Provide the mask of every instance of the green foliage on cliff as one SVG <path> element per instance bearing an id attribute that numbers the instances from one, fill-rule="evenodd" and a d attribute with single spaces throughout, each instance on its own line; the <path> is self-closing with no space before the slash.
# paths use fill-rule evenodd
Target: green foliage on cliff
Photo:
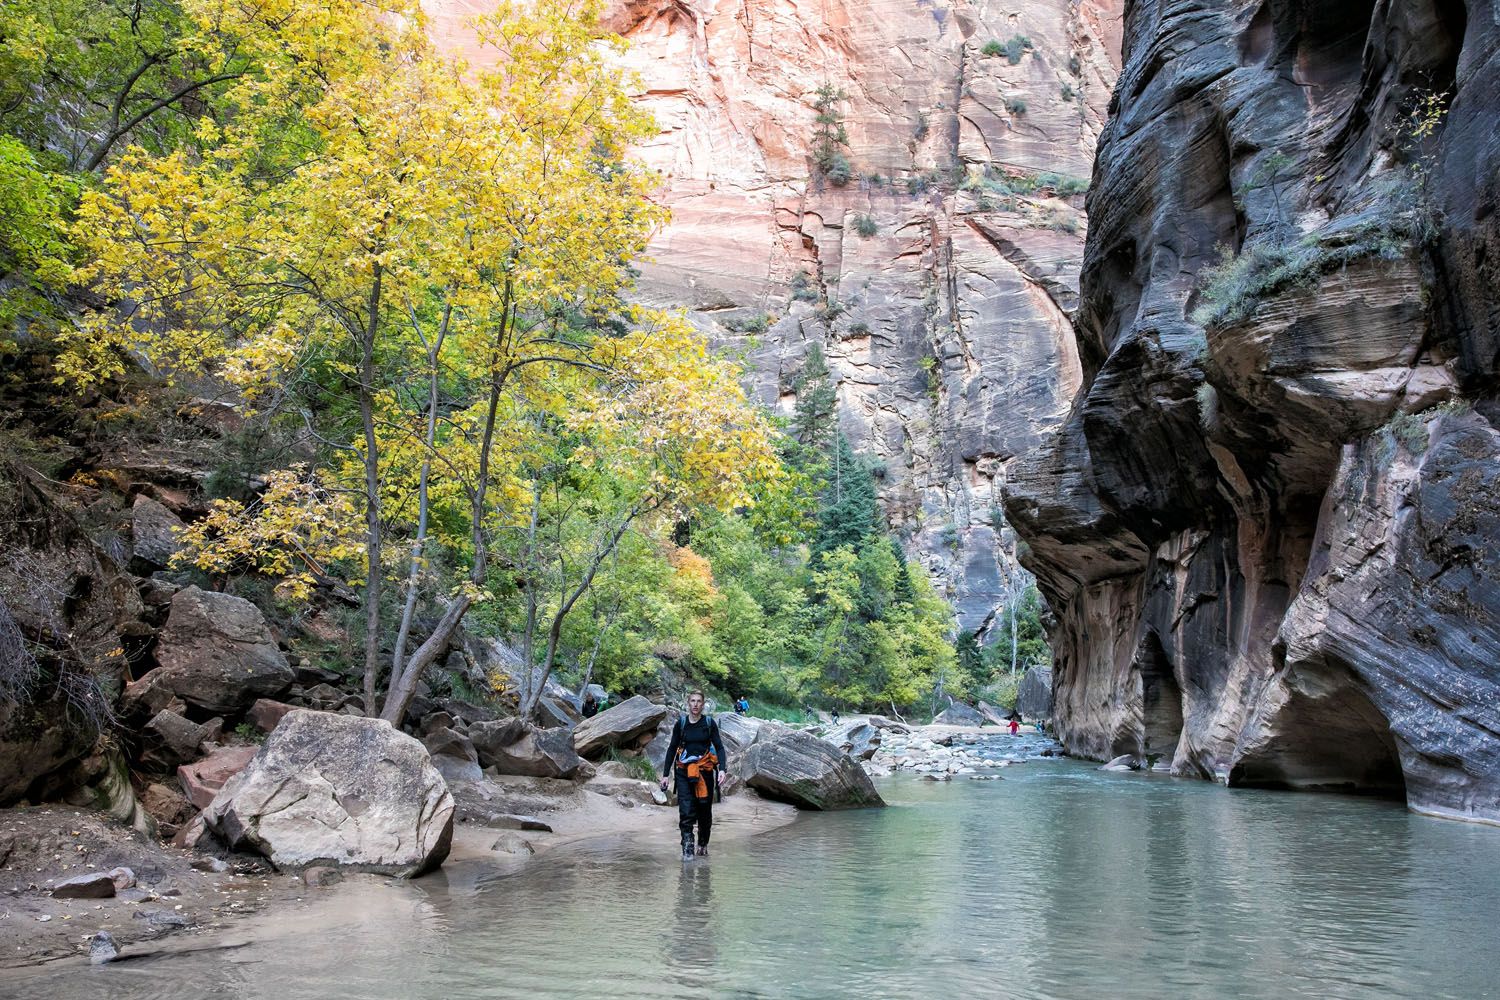
<path id="1" fill-rule="evenodd" d="M 1011 65 L 1016 65 L 1020 63 L 1025 53 L 1033 50 L 1033 44 L 1029 38 L 1018 34 L 1004 42 L 994 39 L 987 41 L 980 51 L 982 56 L 991 57 L 1005 56 Z"/>
<path id="2" fill-rule="evenodd" d="M 814 120 L 814 139 L 812 148 L 815 166 L 827 180 L 836 186 L 843 186 L 851 180 L 853 175 L 852 166 L 842 149 L 848 145 L 848 137 L 839 105 L 848 98 L 844 92 L 826 81 L 815 92 L 813 103 L 816 114 Z"/>

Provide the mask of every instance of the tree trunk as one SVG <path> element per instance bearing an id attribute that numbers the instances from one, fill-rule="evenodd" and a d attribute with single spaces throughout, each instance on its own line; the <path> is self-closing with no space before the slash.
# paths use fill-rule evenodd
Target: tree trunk
<path id="1" fill-rule="evenodd" d="M 379 669 L 382 565 L 382 530 L 379 491 L 379 457 L 374 418 L 374 390 L 375 376 L 374 347 L 378 329 L 382 276 L 381 265 L 377 262 L 374 267 L 368 310 L 368 321 L 361 340 L 361 373 L 358 394 L 365 444 L 365 471 L 367 582 L 365 593 L 365 628 L 364 698 L 366 714 L 373 715 L 376 709 L 375 695 Z"/>
<path id="2" fill-rule="evenodd" d="M 440 328 L 430 344 L 425 339 L 413 313 L 413 325 L 427 349 L 429 388 L 428 412 L 424 438 L 424 456 L 419 476 L 418 497 L 419 517 L 417 531 L 410 548 L 406 598 L 393 652 L 392 671 L 393 681 L 401 676 L 406 663 L 406 652 L 420 591 L 419 580 L 427 542 L 430 508 L 429 489 L 439 401 L 439 357 L 451 315 L 450 305 L 445 310 Z"/>
<path id="3" fill-rule="evenodd" d="M 482 586 L 487 576 L 487 550 L 483 524 L 491 459 L 497 421 L 498 405 L 509 369 L 499 367 L 499 361 L 514 315 L 510 286 L 508 282 L 501 326 L 491 351 L 490 388 L 474 489 L 471 502 L 471 541 L 475 551 L 468 581 L 475 589 Z M 396 726 L 400 725 L 415 693 L 417 683 L 426 670 L 449 645 L 455 632 L 473 601 L 472 595 L 464 594 L 450 604 L 429 636 L 399 671 L 393 668 L 392 682 L 381 717 Z M 420 534 L 425 538 L 426 509 L 425 496 L 425 471 L 430 468 L 430 458 L 424 458 L 424 476 Z M 432 364 L 432 415 L 435 419 L 437 366 Z M 449 313 L 445 312 L 444 327 L 446 332 Z"/>
<path id="4" fill-rule="evenodd" d="M 640 503 L 629 512 L 608 538 L 603 547 L 594 553 L 582 579 L 561 604 L 550 622 L 546 649 L 539 676 L 533 680 L 529 654 L 526 663 L 526 678 L 527 695 L 521 706 L 520 717 L 529 719 L 534 713 L 554 664 L 562 627 L 566 618 L 581 597 L 588 592 L 599 569 L 614 551 L 628 528 L 642 514 L 657 507 L 658 501 Z"/>

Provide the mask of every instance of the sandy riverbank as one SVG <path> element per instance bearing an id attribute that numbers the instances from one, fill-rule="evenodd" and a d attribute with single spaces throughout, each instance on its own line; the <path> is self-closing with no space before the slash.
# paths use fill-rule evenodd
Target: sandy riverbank
<path id="1" fill-rule="evenodd" d="M 354 897 L 384 877 L 320 869 L 281 874 L 262 859 L 236 854 L 223 860 L 223 871 L 211 856 L 152 842 L 94 812 L 69 807 L 45 806 L 0 812 L 0 969 L 56 962 L 87 964 L 91 941 L 101 930 L 110 933 L 124 961 L 161 952 L 218 947 L 244 939 L 245 917 L 293 912 L 311 899 L 344 892 Z M 458 782 L 451 786 L 459 807 L 448 867 L 511 870 L 538 856 L 604 837 L 622 839 L 643 849 L 675 854 L 677 806 L 652 803 L 650 783 L 604 775 L 582 782 L 507 776 L 476 783 Z M 725 844 L 789 823 L 797 814 L 793 806 L 769 801 L 748 790 L 727 797 L 715 807 L 714 843 Z M 130 868 L 137 884 L 103 899 L 55 899 L 48 890 L 58 882 L 82 874 L 120 868 Z M 535 821 L 551 830 L 519 828 Z"/>

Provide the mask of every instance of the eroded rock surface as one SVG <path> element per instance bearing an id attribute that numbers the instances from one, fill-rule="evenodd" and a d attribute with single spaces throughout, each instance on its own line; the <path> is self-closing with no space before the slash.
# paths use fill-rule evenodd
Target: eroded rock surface
<path id="1" fill-rule="evenodd" d="M 1033 667 L 1027 670 L 1019 684 L 1014 711 L 1025 720 L 1048 720 L 1052 714 L 1052 671 L 1050 665 Z"/>
<path id="2" fill-rule="evenodd" d="M 1500 241 L 1495 222 L 1500 33 L 1492 7 L 1410 0 L 1376 4 L 1190 3 L 1130 7 L 1125 27 L 1125 61 L 1098 153 L 1076 331 L 1083 387 L 1060 431 L 1010 468 L 1005 505 L 1056 617 L 1053 722 L 1069 751 L 1103 761 L 1125 754 L 1219 781 L 1402 791 L 1414 807 L 1496 821 L 1493 703 L 1496 658 L 1490 620 L 1500 609 L 1486 534 L 1495 461 L 1491 423 L 1500 312 L 1489 267 Z"/>

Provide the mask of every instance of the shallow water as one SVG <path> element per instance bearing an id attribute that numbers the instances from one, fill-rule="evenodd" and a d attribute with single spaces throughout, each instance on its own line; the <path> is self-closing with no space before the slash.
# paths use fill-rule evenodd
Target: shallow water
<path id="1" fill-rule="evenodd" d="M 305 908 L 228 935 L 246 947 L 94 968 L 55 968 L 0 980 L 0 995 L 38 997 L 455 998 L 506 997 L 1093 998 L 1182 997 L 1469 998 L 1500 997 L 1500 830 L 1410 815 L 1397 803 L 1358 798 L 1224 789 L 1196 781 L 1100 773 L 1078 762 L 1036 762 L 1006 769 L 1004 781 L 931 783 L 900 775 L 880 783 L 891 809 L 801 816 L 788 827 L 722 846 L 710 861 L 689 864 L 607 840 L 549 854 L 505 875 L 459 865 L 416 883 L 385 882 L 311 894 Z"/>

